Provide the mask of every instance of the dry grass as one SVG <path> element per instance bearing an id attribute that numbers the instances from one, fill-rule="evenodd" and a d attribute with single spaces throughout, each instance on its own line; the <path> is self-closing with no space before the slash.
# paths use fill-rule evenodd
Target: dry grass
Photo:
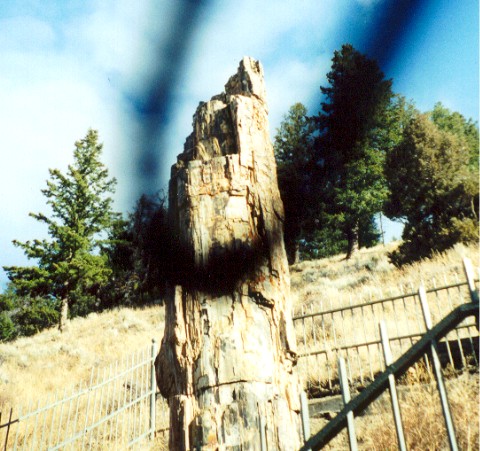
<path id="1" fill-rule="evenodd" d="M 469 257 L 476 266 L 478 262 L 478 247 L 459 245 L 447 253 L 400 270 L 388 263 L 386 252 L 390 251 L 397 245 L 393 243 L 386 247 L 381 246 L 360 251 L 351 261 L 346 261 L 340 256 L 314 261 L 303 262 L 291 268 L 292 290 L 296 296 L 296 315 L 311 314 L 328 311 L 332 313 L 295 320 L 298 348 L 300 355 L 317 350 L 318 354 L 300 359 L 299 363 L 300 375 L 305 387 L 312 393 L 322 394 L 331 391 L 332 384 L 336 384 L 338 348 L 349 349 L 340 353 L 346 360 L 349 378 L 362 386 L 383 369 L 383 357 L 381 348 L 374 343 L 379 340 L 378 324 L 381 319 L 385 322 L 390 337 L 410 337 L 424 333 L 425 328 L 423 316 L 418 297 L 407 295 L 416 292 L 422 282 L 428 289 L 465 281 L 462 258 Z M 441 319 L 454 308 L 469 299 L 468 289 L 464 286 L 427 294 L 434 324 Z M 417 339 L 409 338 L 399 341 L 390 341 L 394 358 L 398 358 Z M 473 326 L 460 332 L 451 332 L 447 339 L 457 341 L 477 333 Z M 401 295 L 403 297 L 384 303 L 361 307 L 365 302 Z M 333 311 L 340 307 L 350 307 L 341 311 Z M 353 346 L 363 343 L 373 343 L 369 345 Z M 464 324 L 471 324 L 473 320 L 469 319 Z M 468 347 L 466 354 L 473 351 Z"/>
<path id="2" fill-rule="evenodd" d="M 8 413 L 10 405 L 18 413 L 20 409 L 24 412 L 52 403 L 55 395 L 60 399 L 78 391 L 92 382 L 96 384 L 115 374 L 113 370 L 124 371 L 131 366 L 130 355 L 135 363 L 142 361 L 150 354 L 149 346 L 153 337 L 159 343 L 163 334 L 164 322 L 164 309 L 160 305 L 141 309 L 123 308 L 72 320 L 64 334 L 53 328 L 31 337 L 18 339 L 12 343 L 0 344 L 0 412 Z M 91 423 L 119 408 L 133 396 L 138 396 L 148 382 L 148 371 L 142 367 L 141 371 L 124 376 L 93 392 L 91 398 L 95 400 L 95 406 L 87 410 L 88 393 L 65 403 L 63 408 L 45 410 L 37 420 L 24 421 L 20 426 L 15 425 L 11 433 L 17 436 L 19 446 L 32 443 L 32 439 L 40 440 L 40 434 L 35 434 L 36 423 L 48 425 L 44 440 L 68 438 L 67 423 L 61 422 L 60 411 L 64 411 L 63 422 L 67 415 L 73 417 L 68 426 L 75 429 L 74 412 L 79 411 L 78 426 Z M 72 444 L 74 449 L 84 445 L 91 449 L 107 449 L 122 448 L 121 442 L 131 440 L 131 431 L 146 427 L 145 423 L 148 419 L 148 399 L 105 422 L 94 434 L 89 434 Z M 167 449 L 165 435 L 159 433 L 153 443 L 143 443 L 140 449 Z M 165 419 L 162 414 L 163 406 L 157 414 L 157 429 L 166 428 Z M 139 384 L 136 390 L 129 379 L 131 379 Z M 135 390 L 135 394 L 130 394 L 128 390 Z M 157 400 L 158 408 L 163 401 Z M 88 410 L 89 419 L 84 417 Z"/>
<path id="3" fill-rule="evenodd" d="M 361 303 L 371 299 L 380 299 L 416 290 L 422 282 L 427 288 L 456 282 L 458 278 L 463 279 L 463 265 L 462 261 L 464 257 L 470 258 L 475 266 L 478 266 L 480 255 L 478 246 L 473 245 L 467 246 L 460 244 L 443 254 L 436 255 L 434 258 L 407 266 L 402 269 L 395 268 L 388 260 L 387 253 L 393 251 L 399 243 L 391 243 L 385 246 L 381 245 L 368 249 L 362 249 L 351 259 L 346 261 L 342 255 L 322 259 L 302 262 L 290 267 L 292 292 L 294 296 L 295 313 L 299 314 L 303 308 L 307 312 L 311 305 L 317 305 L 320 299 L 324 300 L 325 305 L 337 307 L 345 305 Z"/>
<path id="4" fill-rule="evenodd" d="M 407 390 L 400 391 L 400 406 L 407 449 L 428 451 L 449 449 L 445 425 L 437 390 L 433 383 L 410 385 Z M 479 415 L 479 383 L 477 374 L 465 373 L 459 377 L 446 382 L 458 445 L 460 450 L 471 451 L 478 450 L 480 445 L 478 421 Z M 355 428 L 357 435 L 358 449 L 368 451 L 380 451 L 398 449 L 397 440 L 388 391 L 374 402 L 367 410 L 365 414 L 355 418 Z M 349 449 L 347 434 L 345 429 L 323 449 L 330 450 L 344 450 Z M 312 435 L 326 426 L 328 420 L 321 418 L 311 420 Z"/>
<path id="5" fill-rule="evenodd" d="M 122 308 L 99 314 L 93 313 L 84 318 L 74 318 L 64 333 L 60 333 L 56 328 L 46 330 L 32 337 L 21 338 L 9 343 L 0 344 L 0 410 L 5 407 L 25 405 L 33 399 L 45 398 L 54 392 L 89 382 L 91 368 L 103 368 L 149 345 L 153 337 L 159 342 L 163 336 L 164 320 L 164 308 L 159 306 L 141 309 Z"/>
<path id="6" fill-rule="evenodd" d="M 424 450 L 434 450 L 449 449 L 448 441 L 438 393 L 434 384 L 428 385 L 412 385 L 404 395 L 400 402 L 405 438 L 408 449 Z M 479 388 L 477 376 L 466 373 L 456 379 L 447 381 L 447 389 L 449 396 L 450 406 L 456 430 L 456 436 L 459 448 L 463 450 L 479 450 L 479 432 L 478 428 L 479 406 Z M 359 440 L 364 450 L 381 451 L 394 448 L 397 441 L 388 395 L 385 393 L 383 402 L 376 401 L 371 410 L 371 414 L 360 419 L 359 424 Z"/>
<path id="7" fill-rule="evenodd" d="M 51 398 L 54 392 L 89 383 L 91 368 L 103 368 L 151 344 L 151 338 L 162 339 L 164 324 L 164 308 L 159 306 L 140 309 L 124 308 L 72 320 L 63 335 L 55 329 L 47 330 L 33 337 L 17 339 L 15 342 L 0 344 L 0 411 L 6 411 L 9 406 L 27 405 L 30 400 Z M 457 278 L 463 279 L 462 257 L 469 257 L 476 266 L 479 260 L 478 248 L 459 245 L 449 252 L 399 271 L 389 263 L 385 253 L 397 247 L 393 244 L 360 251 L 351 261 L 346 261 L 340 256 L 314 261 L 307 261 L 291 267 L 292 293 L 296 312 L 316 310 L 322 301 L 324 309 L 414 291 L 422 281 L 428 286 L 455 282 Z M 460 424 L 462 449 L 478 449 L 478 408 L 474 408 L 478 397 L 478 376 L 474 375 L 449 383 L 456 422 Z M 412 438 L 411 449 L 442 449 L 444 441 L 438 444 L 432 439 L 430 446 L 418 438 L 427 432 L 416 432 L 416 426 L 421 431 L 421 421 L 431 409 L 427 395 L 420 392 L 403 401 L 402 407 Z M 366 423 L 372 423 L 371 429 L 361 427 L 362 449 L 395 449 L 395 437 L 388 432 L 388 414 L 379 409 Z M 358 331 L 344 319 L 343 327 L 334 329 L 332 323 L 313 321 L 307 340 L 311 343 L 324 337 L 332 341 L 351 340 Z M 152 445 L 153 449 L 167 449 L 164 436 L 160 435 Z M 344 438 L 339 437 L 331 445 L 331 449 L 345 449 Z M 311 367 L 317 372 L 320 366 L 325 371 L 325 362 L 313 358 Z M 335 376 L 336 358 L 332 352 L 330 373 Z M 437 423 L 439 413 L 428 415 Z M 303 340 L 303 332 L 299 332 L 299 341 Z M 312 377 L 308 372 L 303 374 L 304 378 Z M 390 320 L 393 327 L 396 320 Z"/>

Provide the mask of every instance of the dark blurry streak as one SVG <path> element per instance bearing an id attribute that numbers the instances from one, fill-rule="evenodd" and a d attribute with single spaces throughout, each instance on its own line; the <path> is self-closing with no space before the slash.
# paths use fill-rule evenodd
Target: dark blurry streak
<path id="1" fill-rule="evenodd" d="M 135 175 L 134 186 L 137 192 L 136 197 L 143 193 L 154 193 L 159 189 L 158 176 L 163 170 L 163 165 L 172 163 L 165 159 L 164 143 L 172 109 L 176 84 L 183 79 L 184 70 L 188 62 L 185 57 L 195 35 L 196 30 L 201 24 L 199 19 L 210 4 L 210 0 L 177 0 L 173 23 L 168 24 L 168 28 L 174 30 L 167 39 L 159 39 L 156 52 L 148 57 L 153 59 L 157 56 L 159 60 L 150 79 L 145 81 L 145 88 L 141 94 L 130 99 L 136 111 L 141 127 L 135 164 Z M 416 17 L 422 14 L 425 6 L 430 0 L 385 0 L 375 7 L 373 19 L 368 29 L 364 30 L 362 42 L 359 46 L 359 50 L 378 61 L 384 72 L 395 62 L 402 44 L 411 31 Z M 158 17 L 158 27 L 165 26 L 162 17 Z M 179 154 L 183 149 L 177 149 Z"/>
<path id="2" fill-rule="evenodd" d="M 181 80 L 186 62 L 185 57 L 194 37 L 202 11 L 207 7 L 209 0 L 176 0 L 176 12 L 172 23 L 168 24 L 169 29 L 174 30 L 167 39 L 158 40 L 156 53 L 147 57 L 159 60 L 150 79 L 145 84 L 145 89 L 139 96 L 130 99 L 134 107 L 140 123 L 140 133 L 135 164 L 136 169 L 135 174 L 134 187 L 137 199 L 143 193 L 151 194 L 159 190 L 158 175 L 162 169 L 162 165 L 167 163 L 162 156 L 162 145 L 165 139 L 166 128 L 169 122 L 169 115 L 172 111 L 173 98 L 176 85 Z M 158 17 L 158 27 L 164 27 L 165 23 Z M 182 149 L 178 149 L 179 154 Z"/>
<path id="3" fill-rule="evenodd" d="M 377 60 L 382 70 L 387 71 L 395 62 L 399 55 L 401 48 L 405 41 L 405 39 L 413 30 L 418 18 L 422 16 L 430 0 L 386 0 L 376 7 L 376 12 L 370 27 L 365 32 L 364 36 L 366 36 L 360 50 L 368 56 Z"/>

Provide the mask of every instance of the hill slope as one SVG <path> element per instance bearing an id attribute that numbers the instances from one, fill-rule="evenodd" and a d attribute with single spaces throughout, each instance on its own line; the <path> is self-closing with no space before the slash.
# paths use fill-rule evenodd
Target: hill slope
<path id="1" fill-rule="evenodd" d="M 66 332 L 62 334 L 56 329 L 47 330 L 32 337 L 21 338 L 9 343 L 0 344 L 0 411 L 7 406 L 24 405 L 30 401 L 45 397 L 53 393 L 89 380 L 91 367 L 104 367 L 150 345 L 152 338 L 161 341 L 164 325 L 164 310 L 160 305 L 139 309 L 123 308 L 72 320 Z M 389 263 L 386 253 L 394 248 L 395 243 L 385 247 L 380 246 L 370 249 L 362 249 L 355 257 L 348 261 L 343 260 L 343 256 L 304 262 L 291 267 L 291 283 L 295 311 L 300 311 L 302 305 L 307 306 L 319 298 L 330 299 L 336 305 L 347 301 L 352 297 L 359 302 L 370 297 L 377 298 L 391 295 L 410 286 L 417 287 L 422 279 L 428 286 L 434 276 L 441 282 L 454 280 L 462 271 L 462 257 L 468 257 L 478 266 L 478 247 L 457 246 L 446 254 L 399 271 Z"/>

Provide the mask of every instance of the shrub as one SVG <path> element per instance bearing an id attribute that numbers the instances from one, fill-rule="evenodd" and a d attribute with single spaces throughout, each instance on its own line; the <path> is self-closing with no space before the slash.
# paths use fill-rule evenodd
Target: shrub
<path id="1" fill-rule="evenodd" d="M 4 311 L 0 313 L 0 342 L 4 341 L 8 341 L 13 339 L 17 336 L 17 331 L 15 325 L 12 320 L 8 312 Z"/>
<path id="2" fill-rule="evenodd" d="M 52 299 L 44 298 L 25 298 L 18 310 L 13 316 L 13 320 L 17 326 L 19 335 L 30 336 L 44 329 L 59 323 L 59 314 L 58 303 Z"/>

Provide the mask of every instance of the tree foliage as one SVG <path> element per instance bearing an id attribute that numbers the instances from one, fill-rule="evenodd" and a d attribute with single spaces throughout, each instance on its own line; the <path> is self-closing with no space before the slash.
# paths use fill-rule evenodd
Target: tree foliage
<path id="1" fill-rule="evenodd" d="M 467 119 L 458 112 L 453 112 L 443 106 L 441 102 L 437 102 L 435 105 L 433 110 L 428 114 L 433 123 L 441 130 L 448 132 L 456 136 L 463 141 L 467 148 L 470 156 L 469 163 L 472 168 L 478 170 L 479 160 L 479 132 L 477 124 L 471 119 Z"/>
<path id="2" fill-rule="evenodd" d="M 388 154 L 385 169 L 390 195 L 385 207 L 386 215 L 393 219 L 399 219 L 405 222 L 402 246 L 390 256 L 396 265 L 400 265 L 431 256 L 433 252 L 445 250 L 460 241 L 478 241 L 478 171 L 471 163 L 471 144 L 462 127 L 468 122 L 461 120 L 457 122 L 458 116 L 445 111 L 438 103 L 433 113 L 414 116 L 404 130 L 401 142 Z M 460 123 L 460 128 L 450 126 Z"/>
<path id="3" fill-rule="evenodd" d="M 52 214 L 36 213 L 29 214 L 35 219 L 47 225 L 49 238 L 24 242 L 14 241 L 14 245 L 22 249 L 27 257 L 37 261 L 36 265 L 25 267 L 12 266 L 4 268 L 17 295 L 45 299 L 53 305 L 63 302 L 64 307 L 70 307 L 72 316 L 88 313 L 98 301 L 98 293 L 101 285 L 107 281 L 111 273 L 106 258 L 100 251 L 101 247 L 106 245 L 106 234 L 117 216 L 112 210 L 112 199 L 109 194 L 113 194 L 116 181 L 108 177 L 108 170 L 100 161 L 102 145 L 98 143 L 98 132 L 90 129 L 83 139 L 75 143 L 74 161 L 65 175 L 59 169 L 49 169 L 50 178 L 42 192 L 46 198 Z"/>
<path id="4" fill-rule="evenodd" d="M 320 195 L 325 205 L 325 212 L 342 232 L 348 244 L 347 259 L 358 246 L 360 231 L 368 229 L 373 223 L 372 219 L 375 214 L 381 211 L 387 192 L 383 171 L 385 154 L 393 138 L 387 131 L 393 110 L 389 109 L 392 97 L 391 80 L 386 80 L 376 61 L 368 58 L 356 50 L 350 44 L 345 44 L 340 51 L 334 53 L 332 68 L 327 77 L 330 86 L 320 88 L 326 99 L 322 104 L 322 111 L 317 118 L 319 134 L 316 145 L 318 168 L 318 185 L 321 189 Z"/>
<path id="5" fill-rule="evenodd" d="M 129 215 L 127 220 L 120 219 L 115 223 L 110 236 L 110 241 L 112 245 L 106 252 L 109 264 L 113 272 L 112 278 L 103 293 L 103 305 L 108 306 L 122 304 L 143 304 L 160 299 L 164 293 L 166 267 L 169 263 L 166 255 L 168 243 L 166 197 L 162 192 L 155 195 L 142 195 L 137 202 L 134 211 Z"/>
<path id="6" fill-rule="evenodd" d="M 300 243 L 305 239 L 305 234 L 312 216 L 311 212 L 313 187 L 312 188 L 314 163 L 312 143 L 313 123 L 307 116 L 307 110 L 303 104 L 297 103 L 292 106 L 277 130 L 274 140 L 274 147 L 278 170 L 278 183 L 285 210 L 285 241 L 288 258 L 291 263 L 298 260 Z"/>

